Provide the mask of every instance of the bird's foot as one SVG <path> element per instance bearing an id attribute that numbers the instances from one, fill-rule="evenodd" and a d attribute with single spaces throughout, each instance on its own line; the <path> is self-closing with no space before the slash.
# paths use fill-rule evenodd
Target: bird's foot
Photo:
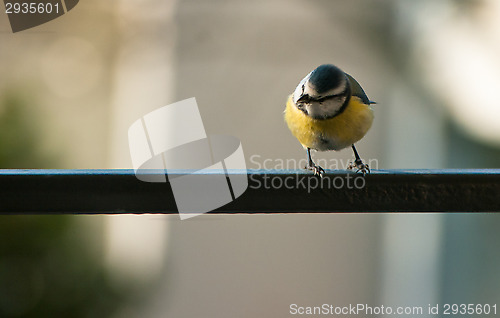
<path id="1" fill-rule="evenodd" d="M 313 174 L 321 178 L 323 177 L 325 172 L 323 168 L 313 163 L 312 165 L 308 165 L 304 168 L 313 171 Z"/>
<path id="2" fill-rule="evenodd" d="M 356 173 L 360 172 L 364 175 L 363 176 L 370 172 L 370 169 L 368 164 L 363 163 L 361 159 L 357 160 L 354 160 L 356 161 L 350 163 L 348 167 L 349 170 L 356 168 Z"/>

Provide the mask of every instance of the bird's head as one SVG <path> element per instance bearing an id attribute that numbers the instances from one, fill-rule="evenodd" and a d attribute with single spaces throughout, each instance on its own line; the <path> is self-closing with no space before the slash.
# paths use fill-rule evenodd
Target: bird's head
<path id="1" fill-rule="evenodd" d="M 298 85 L 293 94 L 293 100 L 297 108 L 304 112 L 307 115 L 315 119 L 326 119 L 331 118 L 339 114 L 348 102 L 350 97 L 350 86 L 349 81 L 344 72 L 335 66 L 330 64 L 326 64 L 318 67 L 306 76 Z"/>

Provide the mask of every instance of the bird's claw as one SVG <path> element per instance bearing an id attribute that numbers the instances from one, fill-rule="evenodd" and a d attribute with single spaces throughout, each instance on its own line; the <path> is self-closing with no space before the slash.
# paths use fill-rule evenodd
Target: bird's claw
<path id="1" fill-rule="evenodd" d="M 355 160 L 353 163 L 351 162 L 348 167 L 349 170 L 356 168 L 356 173 L 360 172 L 364 175 L 363 176 L 371 172 L 368 164 L 363 163 L 361 160 Z"/>
<path id="2" fill-rule="evenodd" d="M 317 176 L 321 178 L 323 177 L 325 172 L 323 168 L 317 165 L 313 164 L 314 165 L 309 165 L 305 167 L 307 169 L 313 171 L 314 176 Z"/>

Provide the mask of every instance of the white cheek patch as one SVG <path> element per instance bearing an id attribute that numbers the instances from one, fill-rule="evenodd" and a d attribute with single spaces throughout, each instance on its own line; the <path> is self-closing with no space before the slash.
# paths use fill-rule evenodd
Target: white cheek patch
<path id="1" fill-rule="evenodd" d="M 308 104 L 305 106 L 307 113 L 310 117 L 317 118 L 321 117 L 323 116 L 323 112 L 319 104 L 317 103 L 310 103 L 312 104 Z"/>
<path id="2" fill-rule="evenodd" d="M 343 100 L 333 99 L 322 102 L 323 103 L 313 102 L 305 105 L 305 108 L 309 116 L 317 119 L 330 117 L 333 115 L 338 113 L 343 104 Z"/>

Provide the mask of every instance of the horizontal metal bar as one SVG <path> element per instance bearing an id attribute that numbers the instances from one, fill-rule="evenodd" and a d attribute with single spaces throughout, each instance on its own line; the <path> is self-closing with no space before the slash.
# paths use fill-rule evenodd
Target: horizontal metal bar
<path id="1" fill-rule="evenodd" d="M 230 171 L 225 175 L 221 170 L 197 175 L 203 180 L 209 182 L 221 176 L 245 175 L 248 179 L 248 188 L 239 198 L 209 213 L 235 214 L 305 213 L 366 212 L 500 212 L 500 170 L 377 170 L 365 176 L 345 171 L 328 172 L 323 179 L 312 176 L 310 172 L 301 170 L 250 170 L 246 173 L 242 171 Z M 111 213 L 178 213 L 170 182 L 151 183 L 138 180 L 132 170 L 0 170 L 0 214 L 13 214 L 83 213 L 88 214 Z M 184 175 L 187 171 L 175 171 L 168 174 L 170 179 Z M 153 175 L 159 171 L 150 171 Z"/>

